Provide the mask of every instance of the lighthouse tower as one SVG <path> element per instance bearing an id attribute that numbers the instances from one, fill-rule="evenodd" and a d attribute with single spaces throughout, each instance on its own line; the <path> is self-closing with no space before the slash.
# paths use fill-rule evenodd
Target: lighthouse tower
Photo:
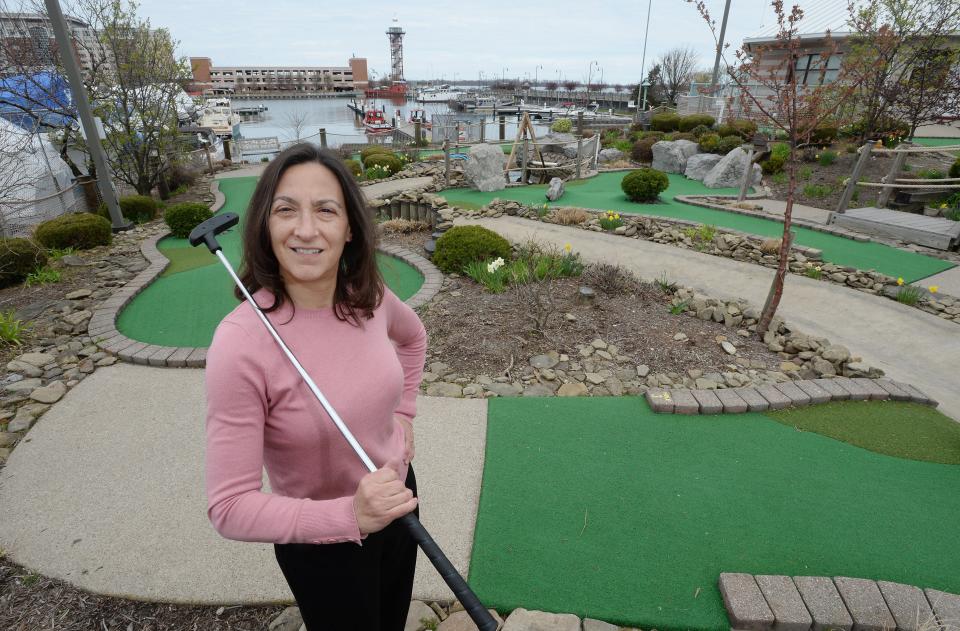
<path id="1" fill-rule="evenodd" d="M 399 24 L 398 18 L 395 16 L 392 21 L 392 25 L 388 29 L 386 33 L 389 39 L 391 60 L 391 80 L 394 85 L 401 85 L 405 83 L 403 73 L 403 37 L 405 33 L 402 29 Z"/>

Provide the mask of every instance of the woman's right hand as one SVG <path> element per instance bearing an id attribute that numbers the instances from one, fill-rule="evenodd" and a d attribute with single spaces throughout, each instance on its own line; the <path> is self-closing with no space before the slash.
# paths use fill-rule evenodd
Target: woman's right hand
<path id="1" fill-rule="evenodd" d="M 387 466 L 367 475 L 361 479 L 353 502 L 355 514 L 360 532 L 364 535 L 380 531 L 395 520 L 413 511 L 417 505 L 417 499 L 399 478 L 395 470 Z"/>

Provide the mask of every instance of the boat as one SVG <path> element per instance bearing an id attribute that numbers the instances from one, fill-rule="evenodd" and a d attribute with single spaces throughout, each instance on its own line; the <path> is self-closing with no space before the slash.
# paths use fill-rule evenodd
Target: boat
<path id="1" fill-rule="evenodd" d="M 376 110 L 369 110 L 364 113 L 363 125 L 368 133 L 385 133 L 393 130 L 392 125 L 386 121 L 383 112 Z"/>
<path id="2" fill-rule="evenodd" d="M 453 89 L 447 83 L 436 87 L 424 88 L 418 91 L 416 98 L 417 102 L 445 102 L 458 100 L 464 93 Z"/>
<path id="3" fill-rule="evenodd" d="M 233 112 L 230 100 L 224 97 L 208 98 L 199 111 L 200 115 L 197 126 L 211 128 L 218 137 L 225 138 L 232 137 L 234 126 L 241 122 L 240 117 Z"/>
<path id="4" fill-rule="evenodd" d="M 422 129 L 432 129 L 432 123 L 427 119 L 425 111 L 419 108 L 411 109 L 409 120 L 411 124 L 421 123 Z"/>
<path id="5" fill-rule="evenodd" d="M 474 99 L 462 101 L 466 110 L 485 111 L 502 110 L 508 108 L 512 108 L 515 104 L 513 97 L 500 98 L 490 95 L 476 96 Z"/>

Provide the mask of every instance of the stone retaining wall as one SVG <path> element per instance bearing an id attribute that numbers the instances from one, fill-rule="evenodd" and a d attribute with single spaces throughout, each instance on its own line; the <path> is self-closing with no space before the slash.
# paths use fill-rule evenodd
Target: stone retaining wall
<path id="1" fill-rule="evenodd" d="M 823 631 L 828 629 L 847 631 L 916 631 L 955 628 L 960 616 L 960 596 L 929 588 L 923 589 L 898 583 L 847 577 L 799 577 L 722 573 L 718 581 L 732 629 L 756 631 Z"/>

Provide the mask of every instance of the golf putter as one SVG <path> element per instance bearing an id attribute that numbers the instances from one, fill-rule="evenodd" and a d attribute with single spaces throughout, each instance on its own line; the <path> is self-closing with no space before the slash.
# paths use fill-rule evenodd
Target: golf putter
<path id="1" fill-rule="evenodd" d="M 277 332 L 241 281 L 223 253 L 215 236 L 239 224 L 239 215 L 229 212 L 216 215 L 200 224 L 191 231 L 188 238 L 193 247 L 203 244 L 218 257 L 232 278 L 270 333 L 344 437 L 371 473 L 377 470 L 376 466 Z M 404 525 L 460 602 L 480 631 L 495 631 L 499 626 L 414 514 L 409 513 L 397 520 Z"/>

